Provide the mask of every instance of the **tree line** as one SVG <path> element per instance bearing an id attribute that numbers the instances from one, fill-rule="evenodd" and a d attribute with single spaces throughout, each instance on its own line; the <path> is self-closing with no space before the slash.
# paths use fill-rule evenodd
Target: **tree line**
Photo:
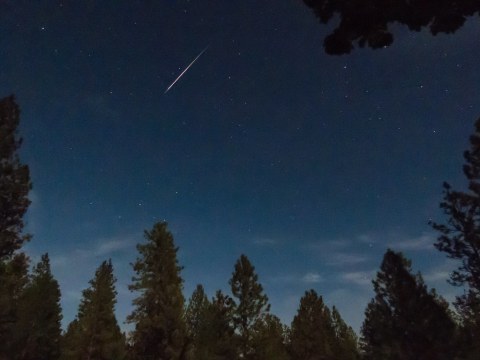
<path id="1" fill-rule="evenodd" d="M 20 111 L 13 96 L 0 99 L 0 360 L 138 360 L 142 359 L 163 360 L 245 359 L 252 360 L 444 360 L 475 360 L 480 351 L 480 119 L 476 122 L 474 134 L 470 138 L 471 149 L 466 151 L 464 171 L 469 184 L 467 191 L 455 191 L 445 182 L 443 200 L 440 205 L 447 217 L 446 223 L 431 223 L 440 234 L 434 246 L 449 257 L 458 261 L 459 266 L 451 275 L 451 285 L 464 286 L 464 294 L 455 298 L 454 309 L 433 289 L 428 289 L 420 273 L 413 273 L 410 261 L 401 253 L 387 250 L 373 284 L 374 294 L 365 311 L 365 317 L 359 338 L 343 319 L 335 306 L 329 307 L 314 289 L 307 290 L 301 298 L 296 315 L 288 327 L 270 311 L 270 304 L 253 265 L 246 255 L 241 255 L 236 262 L 229 282 L 230 294 L 218 290 L 210 299 L 200 283 L 186 302 L 183 292 L 182 266 L 177 261 L 178 248 L 166 222 L 155 223 L 145 234 L 144 242 L 137 245 L 138 257 L 132 265 L 135 274 L 129 288 L 136 296 L 133 301 L 133 310 L 126 320 L 134 330 L 123 334 L 115 316 L 116 297 L 114 269 L 110 260 L 102 261 L 83 293 L 76 317 L 65 330 L 61 329 L 62 312 L 60 288 L 51 271 L 48 253 L 30 270 L 30 259 L 22 250 L 22 245 L 31 238 L 24 231 L 23 218 L 30 203 L 28 196 L 31 184 L 28 166 L 21 163 L 18 154 L 22 141 L 17 132 Z"/>

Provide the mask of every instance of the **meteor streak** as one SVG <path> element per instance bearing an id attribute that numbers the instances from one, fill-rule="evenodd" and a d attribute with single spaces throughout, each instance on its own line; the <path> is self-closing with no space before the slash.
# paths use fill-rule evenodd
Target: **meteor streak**
<path id="1" fill-rule="evenodd" d="M 180 74 L 171 84 L 166 90 L 164 93 L 165 95 L 175 84 L 187 71 L 198 59 L 209 47 L 211 45 L 209 45 L 199 53 L 195 58 Z"/>

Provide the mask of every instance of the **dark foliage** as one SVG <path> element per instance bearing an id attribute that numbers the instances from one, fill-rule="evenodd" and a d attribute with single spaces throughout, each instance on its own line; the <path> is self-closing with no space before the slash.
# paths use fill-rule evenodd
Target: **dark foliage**
<path id="1" fill-rule="evenodd" d="M 122 360 L 126 357 L 125 339 L 119 328 L 115 315 L 116 292 L 114 284 L 116 280 L 113 275 L 113 267 L 111 261 L 104 261 L 95 272 L 95 276 L 90 282 L 90 287 L 84 290 L 77 317 L 69 326 L 62 347 L 62 360 L 81 360 L 85 359 L 106 360 Z"/>
<path id="2" fill-rule="evenodd" d="M 177 257 L 178 248 L 175 247 L 172 234 L 168 231 L 166 222 L 161 222 L 154 225 L 153 230 L 145 232 L 146 243 L 137 245 L 140 256 L 132 266 L 136 274 L 129 289 L 140 294 L 133 302 L 135 309 L 126 320 L 136 325 L 131 337 L 133 357 L 137 359 L 154 359 L 177 360 L 187 358 L 189 353 L 184 314 L 183 280 L 180 275 L 181 268 L 178 264 Z"/>
<path id="3" fill-rule="evenodd" d="M 466 162 L 463 169 L 468 182 L 468 191 L 454 191 L 449 184 L 444 183 L 444 196 L 443 201 L 440 205 L 448 219 L 446 224 L 432 223 L 432 225 L 440 234 L 435 245 L 438 250 L 445 252 L 447 256 L 460 262 L 459 266 L 451 275 L 450 282 L 456 286 L 466 285 L 467 289 L 466 293 L 462 296 L 457 297 L 456 306 L 462 318 L 464 329 L 464 339 L 471 339 L 469 347 L 472 353 L 478 353 L 480 349 L 478 338 L 480 337 L 480 118 L 475 125 L 475 132 L 470 138 L 471 148 L 463 154 Z"/>
<path id="4" fill-rule="evenodd" d="M 22 296 L 24 289 L 28 282 L 28 259 L 24 253 L 14 254 L 10 260 L 0 261 L 0 360 L 10 360 L 15 352 L 15 345 L 17 336 L 19 332 L 18 324 L 19 312 L 19 302 Z"/>
<path id="5" fill-rule="evenodd" d="M 288 360 L 289 358 L 285 342 L 287 330 L 278 317 L 271 314 L 267 314 L 256 322 L 254 329 L 253 346 L 255 350 L 255 359 L 262 360 Z"/>
<path id="6" fill-rule="evenodd" d="M 229 282 L 234 300 L 234 305 L 233 320 L 239 335 L 239 356 L 244 359 L 254 358 L 255 354 L 255 350 L 253 346 L 254 325 L 269 311 L 268 297 L 263 292 L 263 287 L 258 281 L 258 276 L 255 272 L 255 268 L 246 256 L 242 254 L 235 264 L 235 269 Z"/>
<path id="7" fill-rule="evenodd" d="M 480 2 L 473 0 L 461 0 L 457 1 L 443 0 L 419 0 L 415 1 L 399 0 L 304 0 L 305 4 L 312 9 L 314 13 L 322 23 L 327 23 L 338 15 L 340 19 L 340 23 L 331 34 L 324 39 L 324 50 L 329 54 L 348 54 L 353 48 L 353 43 L 357 42 L 360 47 L 368 46 L 375 49 L 392 45 L 394 38 L 388 27 L 396 22 L 405 25 L 411 30 L 418 31 L 427 26 L 433 35 L 440 33 L 453 33 L 462 27 L 468 17 L 480 12 Z"/>
<path id="8" fill-rule="evenodd" d="M 290 356 L 292 360 L 314 360 L 319 359 L 332 360 L 336 359 L 334 351 L 335 338 L 330 311 L 321 298 L 313 289 L 306 292 L 304 296 L 300 299 L 300 305 L 297 314 L 292 321 L 290 337 L 289 350 Z"/>
<path id="9" fill-rule="evenodd" d="M 231 298 L 218 291 L 210 303 L 203 292 L 203 287 L 198 286 L 193 295 L 187 308 L 186 318 L 190 336 L 193 342 L 192 347 L 191 358 L 195 360 L 235 360 L 237 357 L 236 341 L 233 324 L 233 303 Z"/>
<path id="10" fill-rule="evenodd" d="M 448 304 L 433 291 L 428 291 L 421 277 L 411 274 L 410 262 L 404 258 L 402 254 L 388 250 L 385 255 L 376 279 L 373 281 L 375 296 L 369 304 L 365 313 L 365 319 L 362 329 L 362 344 L 367 360 L 401 360 L 414 359 L 437 360 L 450 360 L 455 358 L 455 324 L 448 311 Z"/>
<path id="11" fill-rule="evenodd" d="M 62 315 L 60 302 L 61 296 L 59 285 L 52 275 L 50 267 L 50 261 L 47 253 L 41 256 L 41 261 L 34 267 L 31 279 L 19 299 L 18 320 L 16 327 L 16 356 L 12 358 L 23 360 L 55 360 L 59 358 L 60 354 L 61 324 Z"/>
<path id="12" fill-rule="evenodd" d="M 22 246 L 23 242 L 29 239 L 29 235 L 21 234 L 24 226 L 23 217 L 26 212 L 30 202 L 28 195 L 31 186 L 28 166 L 20 163 L 17 153 L 22 143 L 22 139 L 17 137 L 17 130 L 19 123 L 20 110 L 13 96 L 11 96 L 0 100 L 0 260 L 10 256 Z"/>

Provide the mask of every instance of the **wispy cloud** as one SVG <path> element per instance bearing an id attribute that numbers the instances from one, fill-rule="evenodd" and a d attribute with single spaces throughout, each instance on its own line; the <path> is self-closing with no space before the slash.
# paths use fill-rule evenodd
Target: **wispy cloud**
<path id="1" fill-rule="evenodd" d="M 67 256 L 63 255 L 50 255 L 50 262 L 52 267 L 55 268 L 59 267 L 63 267 L 69 264 L 69 259 Z"/>
<path id="2" fill-rule="evenodd" d="M 253 244 L 257 245 L 258 246 L 272 246 L 277 244 L 278 242 L 277 240 L 270 238 L 257 238 L 253 240 Z"/>
<path id="3" fill-rule="evenodd" d="M 118 237 L 103 239 L 99 239 L 97 247 L 94 251 L 94 256 L 99 256 L 113 253 L 117 252 L 122 251 L 129 248 L 133 248 L 136 243 L 136 239 L 132 236 L 128 236 L 124 237 Z"/>
<path id="4" fill-rule="evenodd" d="M 307 249 L 317 251 L 331 251 L 336 250 L 343 249 L 347 247 L 353 243 L 349 240 L 344 238 L 339 238 L 337 239 L 324 239 L 309 243 L 306 246 Z"/>
<path id="5" fill-rule="evenodd" d="M 366 244 L 371 244 L 376 242 L 377 241 L 374 236 L 373 236 L 370 234 L 360 234 L 362 235 L 358 235 L 357 238 L 358 242 Z"/>
<path id="6" fill-rule="evenodd" d="M 302 277 L 302 281 L 306 283 L 318 283 L 322 281 L 322 278 L 320 274 L 313 272 L 309 272 Z"/>
<path id="7" fill-rule="evenodd" d="M 303 283 L 309 283 L 309 284 L 322 282 L 324 279 L 319 273 L 315 272 L 309 272 L 302 275 L 298 274 L 288 274 L 270 277 L 270 282 L 281 283 L 290 283 L 294 284 Z"/>
<path id="8" fill-rule="evenodd" d="M 422 276 L 425 281 L 432 282 L 445 281 L 450 278 L 450 273 L 449 271 L 441 270 L 434 270 Z"/>
<path id="9" fill-rule="evenodd" d="M 425 233 L 417 237 L 409 238 L 405 238 L 397 237 L 397 240 L 389 242 L 389 247 L 390 247 L 396 250 L 409 250 L 413 251 L 430 250 L 435 250 L 433 245 L 435 241 L 435 236 L 430 233 Z"/>
<path id="10" fill-rule="evenodd" d="M 431 268 L 422 275 L 424 280 L 427 282 L 446 282 L 450 277 L 451 272 L 458 266 L 454 261 L 450 259 L 446 259 L 441 265 Z"/>
<path id="11" fill-rule="evenodd" d="M 357 271 L 355 272 L 348 272 L 341 274 L 341 279 L 346 282 L 362 286 L 370 285 L 375 273 L 375 271 Z"/>
<path id="12" fill-rule="evenodd" d="M 336 253 L 334 253 L 329 255 L 327 260 L 327 264 L 329 265 L 338 266 L 355 265 L 366 262 L 369 258 L 367 256 L 354 253 L 340 252 Z"/>

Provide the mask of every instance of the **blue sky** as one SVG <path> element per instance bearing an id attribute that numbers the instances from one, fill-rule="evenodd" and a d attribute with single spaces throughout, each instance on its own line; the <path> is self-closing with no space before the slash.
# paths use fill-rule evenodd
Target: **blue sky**
<path id="1" fill-rule="evenodd" d="M 227 290 L 234 263 L 243 252 L 250 258 L 271 301 L 272 311 L 289 324 L 304 291 L 313 288 L 331 305 L 336 305 L 347 322 L 359 330 L 366 304 L 373 295 L 371 282 L 387 247 L 400 250 L 413 260 L 414 270 L 421 270 L 427 283 L 451 300 L 458 290 L 445 283 L 453 264 L 431 246 L 436 236 L 427 224 L 430 219 L 443 220 L 438 208 L 443 180 L 463 188 L 462 155 L 478 115 L 479 53 L 474 41 L 480 37 L 480 25 L 471 20 L 453 36 L 409 32 L 401 26 L 394 28 L 395 44 L 384 50 L 357 49 L 347 56 L 327 56 L 321 43 L 331 26 L 320 25 L 302 1 L 245 1 L 238 3 L 206 1 L 87 1 L 83 2 L 47 1 L 32 5 L 30 1 L 15 1 L 0 17 L 0 97 L 15 93 L 22 110 L 20 134 L 25 138 L 20 157 L 30 166 L 34 186 L 27 221 L 34 238 L 25 248 L 34 260 L 47 251 L 63 294 L 64 325 L 74 318 L 80 297 L 101 260 L 112 258 L 118 280 L 118 319 L 122 323 L 131 309 L 132 294 L 126 289 L 133 273 L 129 264 L 137 257 L 135 246 L 156 221 L 167 220 L 177 243 L 187 299 L 197 283 L 202 283 L 211 296 L 218 287 Z M 207 50 L 166 95 L 164 91 L 207 45 Z"/>

